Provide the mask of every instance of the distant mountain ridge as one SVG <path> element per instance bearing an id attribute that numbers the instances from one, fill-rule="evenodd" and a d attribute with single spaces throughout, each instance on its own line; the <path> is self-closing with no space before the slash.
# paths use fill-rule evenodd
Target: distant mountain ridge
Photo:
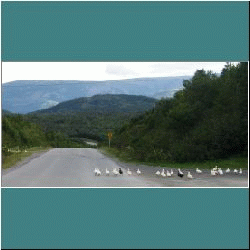
<path id="1" fill-rule="evenodd" d="M 176 91 L 182 88 L 183 84 L 183 80 L 189 79 L 191 76 L 181 76 L 178 77 L 143 78 L 111 81 L 66 81 L 62 80 L 54 81 L 37 80 L 29 81 L 20 80 L 2 84 L 2 108 L 11 112 L 23 114 L 35 111 L 37 110 L 49 108 L 65 101 L 83 97 L 90 97 L 96 95 L 111 94 L 141 95 L 159 99 L 163 97 L 172 97 Z"/>

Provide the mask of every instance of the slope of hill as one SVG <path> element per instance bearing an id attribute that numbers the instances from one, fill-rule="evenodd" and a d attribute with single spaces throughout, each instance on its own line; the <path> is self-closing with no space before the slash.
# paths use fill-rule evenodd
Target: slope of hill
<path id="1" fill-rule="evenodd" d="M 58 104 L 59 103 L 81 97 L 89 97 L 100 94 L 116 94 L 139 95 L 160 99 L 162 97 L 171 97 L 178 90 L 182 88 L 184 78 L 189 80 L 190 76 L 183 76 L 179 77 L 144 78 L 114 81 L 16 81 L 2 84 L 2 108 L 13 112 L 23 114 L 35 111 L 37 110 L 49 108 Z"/>
<path id="2" fill-rule="evenodd" d="M 55 147 L 85 147 L 88 146 L 84 143 L 73 142 L 67 138 L 61 133 L 57 131 L 50 131 L 45 134 L 40 125 L 25 120 L 24 115 L 4 115 L 2 118 L 2 152 L 4 157 L 10 154 L 6 148 L 17 148 L 21 149 L 35 147 L 46 147 L 50 146 Z"/>
<path id="3" fill-rule="evenodd" d="M 53 107 L 46 109 L 44 109 L 33 112 L 33 114 L 52 113 L 60 113 L 81 112 L 86 112 L 109 113 L 115 112 L 124 113 L 129 113 L 142 112 L 152 108 L 157 101 L 156 99 L 144 96 L 128 95 L 115 95 L 108 94 L 104 95 L 97 95 L 90 97 L 84 97 L 68 101 L 63 102 Z"/>
<path id="4" fill-rule="evenodd" d="M 44 146 L 48 146 L 49 144 L 45 135 L 42 131 L 40 127 L 36 124 L 25 121 L 20 115 L 12 116 L 7 115 L 2 118 L 2 134 L 3 146 L 10 147 L 14 147 L 19 146 L 19 147 Z"/>
<path id="5" fill-rule="evenodd" d="M 106 95 L 96 95 L 92 97 L 85 97 L 63 102 L 51 108 L 37 111 L 24 115 L 25 119 L 41 125 L 46 132 L 54 130 L 59 131 L 68 137 L 88 138 L 98 140 L 105 140 L 108 131 L 113 131 L 120 128 L 132 118 L 148 110 L 153 109 L 154 105 L 159 101 L 156 99 L 143 96 L 129 95 L 112 95 L 108 94 Z"/>
<path id="6" fill-rule="evenodd" d="M 183 90 L 176 92 L 173 98 L 164 99 L 157 103 L 155 109 L 134 118 L 113 135 L 113 144 L 118 148 L 122 148 L 122 152 L 127 150 L 134 158 L 144 161 L 173 161 L 184 162 L 214 160 L 239 154 L 247 156 L 248 152 L 248 62 L 243 62 L 235 66 L 230 64 L 226 65 L 220 76 L 201 70 L 197 70 L 191 80 L 184 81 Z"/>

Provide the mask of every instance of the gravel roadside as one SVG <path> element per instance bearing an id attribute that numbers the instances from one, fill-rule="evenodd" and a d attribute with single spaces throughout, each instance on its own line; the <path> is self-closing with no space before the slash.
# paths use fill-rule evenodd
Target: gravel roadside
<path id="1" fill-rule="evenodd" d="M 45 149 L 47 150 L 38 151 L 40 152 L 35 152 L 31 155 L 19 161 L 13 166 L 9 168 L 5 169 L 1 169 L 2 171 L 2 175 L 4 175 L 19 168 L 28 163 L 33 159 L 37 158 L 44 154 L 50 150 L 52 149 Z"/>

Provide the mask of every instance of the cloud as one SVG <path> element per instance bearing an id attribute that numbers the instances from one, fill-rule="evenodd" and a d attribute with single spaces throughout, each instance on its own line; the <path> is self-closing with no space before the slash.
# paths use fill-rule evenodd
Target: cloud
<path id="1" fill-rule="evenodd" d="M 185 70 L 185 67 L 183 67 L 182 63 L 178 63 L 170 62 L 172 63 L 167 62 L 165 63 L 156 63 L 151 65 L 150 69 L 150 73 L 153 74 L 169 74 L 171 75 L 176 73 L 174 72 L 188 72 L 188 70 Z"/>
<path id="2" fill-rule="evenodd" d="M 192 75 L 193 75 L 196 70 L 202 70 L 200 69 L 216 71 L 218 74 L 222 68 L 224 64 L 225 63 L 219 62 L 212 63 L 202 62 L 164 62 L 162 63 L 156 63 L 152 65 L 151 65 L 149 73 L 154 74 L 160 74 L 158 75 L 164 74 L 170 76 Z"/>
<path id="3" fill-rule="evenodd" d="M 132 76 L 136 76 L 137 74 L 134 70 L 129 67 L 127 67 L 123 64 L 107 64 L 106 67 L 105 73 L 109 75 L 121 76 L 126 77 Z"/>
<path id="4" fill-rule="evenodd" d="M 226 62 L 2 62 L 2 83 L 18 80 L 88 80 L 92 81 L 115 80 L 149 77 L 158 77 L 189 76 L 194 74 L 196 70 L 210 70 L 215 73 L 220 73 Z"/>

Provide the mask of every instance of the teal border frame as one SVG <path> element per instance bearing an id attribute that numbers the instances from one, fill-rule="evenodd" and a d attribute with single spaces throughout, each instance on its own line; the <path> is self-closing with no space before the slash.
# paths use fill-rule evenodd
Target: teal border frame
<path id="1" fill-rule="evenodd" d="M 24 2 L 14 2 L 2 1 L 2 61 L 129 61 L 248 61 L 249 49 L 249 18 L 248 13 L 249 7 L 247 2 L 163 2 L 123 2 Z"/>
<path id="2" fill-rule="evenodd" d="M 28 188 L 1 188 L 1 243 L 3 249 L 29 248 L 82 249 L 106 248 L 167 249 L 196 248 L 209 249 L 217 248 L 238 249 L 249 249 L 249 188 L 221 188 L 201 189 L 178 188 L 172 189 L 146 188 L 120 189 L 110 188 L 106 189 Z M 15 2 L 1 1 L 1 12 L 1 58 L 2 62 L 43 61 L 249 61 L 249 2 L 81 2 Z"/>
<path id="3" fill-rule="evenodd" d="M 193 189 L 178 188 L 162 189 L 157 188 L 107 189 L 96 189 L 40 188 L 2 188 L 2 248 L 14 249 L 19 248 L 30 249 L 45 248 L 68 249 L 114 249 L 209 249 L 247 249 L 249 245 L 248 231 L 249 227 L 249 189 L 216 188 L 208 189 L 197 188 Z"/>

